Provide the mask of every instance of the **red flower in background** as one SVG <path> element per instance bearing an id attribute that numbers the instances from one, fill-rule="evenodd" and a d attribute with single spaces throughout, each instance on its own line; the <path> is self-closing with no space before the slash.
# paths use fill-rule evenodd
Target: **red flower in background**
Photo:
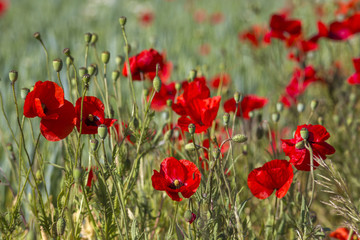
<path id="1" fill-rule="evenodd" d="M 100 124 L 105 124 L 108 128 L 112 126 L 116 119 L 106 118 L 104 112 L 105 107 L 101 100 L 95 97 L 91 96 L 85 96 L 83 102 L 82 121 L 82 125 L 81 134 L 97 134 L 97 129 Z M 76 109 L 76 126 L 78 131 L 80 132 L 80 126 L 81 118 L 80 120 L 81 106 L 82 98 L 79 98 L 76 102 L 75 111 Z"/>
<path id="2" fill-rule="evenodd" d="M 196 191 L 200 184 L 201 179 L 201 175 L 198 169 L 195 164 L 187 160 L 178 160 L 173 157 L 168 157 L 163 160 L 160 166 L 160 172 L 154 170 L 154 173 L 152 177 L 152 184 L 155 190 L 165 191 L 172 200 L 176 201 L 180 201 L 183 199 L 179 197 L 179 192 L 186 198 L 190 198 Z"/>
<path id="3" fill-rule="evenodd" d="M 309 134 L 307 141 L 311 147 L 313 151 L 313 164 L 315 169 L 319 164 L 316 160 L 316 158 L 326 159 L 326 155 L 330 155 L 335 153 L 335 149 L 329 144 L 325 142 L 330 136 L 330 135 L 324 127 L 320 125 L 308 125 L 304 125 L 298 126 L 293 139 L 281 139 L 282 143 L 282 147 L 285 155 L 290 157 L 290 161 L 298 170 L 307 171 L 311 171 L 310 164 L 311 166 L 310 157 L 310 152 L 304 147 L 306 146 L 297 147 L 296 144 L 304 140 L 301 136 L 300 132 L 302 128 L 306 128 Z"/>
<path id="4" fill-rule="evenodd" d="M 339 228 L 329 234 L 329 238 L 330 237 L 340 240 L 346 240 L 350 238 L 348 238 L 349 234 L 349 231 L 350 233 L 349 229 L 345 228 Z M 352 240 L 356 240 L 359 238 L 356 236 L 356 232 L 355 234 L 354 232 L 350 239 Z"/>
<path id="5" fill-rule="evenodd" d="M 337 15 L 346 15 L 351 11 L 356 11 L 359 6 L 360 1 L 358 0 L 351 0 L 349 1 L 337 1 L 336 3 L 338 6 L 338 8 L 335 13 Z"/>
<path id="6" fill-rule="evenodd" d="M 244 41 L 248 41 L 255 47 L 259 47 L 263 41 L 265 35 L 267 31 L 268 30 L 264 27 L 259 25 L 255 25 L 251 27 L 251 28 L 240 33 L 239 33 L 238 37 L 239 39 Z"/>
<path id="7" fill-rule="evenodd" d="M 231 78 L 229 74 L 223 73 L 225 74 L 219 74 L 213 77 L 210 82 L 210 86 L 211 86 L 216 89 L 218 89 L 220 85 L 221 79 L 222 81 L 222 85 L 223 87 L 227 87 L 230 83 L 231 82 Z"/>
<path id="8" fill-rule="evenodd" d="M 262 167 L 254 169 L 248 176 L 247 184 L 250 190 L 254 196 L 260 199 L 265 199 L 271 195 L 275 189 L 276 191 L 276 197 L 281 198 L 285 196 L 292 183 L 294 174 L 293 173 L 293 169 L 291 165 L 288 161 L 275 159 L 269 162 L 265 163 Z"/>
<path id="9" fill-rule="evenodd" d="M 253 110 L 262 108 L 267 104 L 268 100 L 267 98 L 257 97 L 259 96 L 253 95 L 246 95 L 241 102 L 241 104 L 238 108 L 236 115 L 239 117 L 243 116 L 242 117 L 246 119 L 249 119 L 249 112 L 253 111 Z M 236 110 L 236 103 L 233 97 L 224 103 L 224 108 L 225 112 L 235 112 Z"/>
<path id="10" fill-rule="evenodd" d="M 302 28 L 301 24 L 302 25 L 300 20 L 295 20 L 293 19 L 289 20 L 285 14 L 275 14 L 271 16 L 270 23 L 270 32 L 266 34 L 264 38 L 265 42 L 270 42 L 272 37 L 273 38 L 277 38 L 281 40 L 285 40 L 288 41 L 295 38 L 299 37 L 301 34 Z"/>
<path id="11" fill-rule="evenodd" d="M 151 103 L 151 108 L 157 111 L 162 111 L 166 106 L 168 98 L 169 99 L 174 100 L 176 94 L 175 83 L 171 83 L 167 85 L 163 83 L 161 87 L 159 92 L 156 92 L 154 97 Z"/>
<path id="12" fill-rule="evenodd" d="M 153 23 L 154 19 L 154 13 L 150 10 L 144 10 L 139 13 L 138 19 L 141 25 L 145 27 L 147 27 L 151 25 Z"/>
<path id="13" fill-rule="evenodd" d="M 348 83 L 352 85 L 359 84 L 360 84 L 360 58 L 354 58 L 353 60 L 353 64 L 356 72 L 347 79 Z"/>
<path id="14" fill-rule="evenodd" d="M 40 131 L 45 138 L 50 141 L 58 141 L 64 138 L 70 134 L 74 127 L 75 111 L 73 105 L 68 101 L 64 99 L 64 94 L 63 89 L 53 82 L 49 81 L 44 82 L 38 81 L 35 85 L 33 90 L 27 96 L 24 103 L 24 116 L 30 118 L 39 117 L 41 118 L 40 127 Z"/>
<path id="15" fill-rule="evenodd" d="M 198 23 L 202 23 L 206 21 L 207 17 L 207 13 L 206 10 L 202 9 L 197 9 L 199 10 L 196 10 L 193 16 L 194 20 Z"/>
<path id="16" fill-rule="evenodd" d="M 225 19 L 223 13 L 219 12 L 214 12 L 216 13 L 211 14 L 210 19 L 211 24 L 215 25 L 218 24 L 222 23 L 224 20 Z"/>
<path id="17" fill-rule="evenodd" d="M 208 56 L 206 55 L 210 54 L 211 50 L 211 48 L 210 44 L 206 43 L 205 43 L 201 45 L 200 44 L 199 50 L 199 54 L 203 56 Z"/>
<path id="18" fill-rule="evenodd" d="M 133 81 L 134 80 L 142 80 L 141 75 L 142 73 L 144 79 L 148 79 L 152 80 L 155 77 L 156 73 L 156 67 L 158 63 L 160 67 L 160 72 L 161 72 L 163 68 L 165 63 L 164 62 L 163 56 L 155 50 L 154 49 L 150 49 L 148 50 L 144 50 L 140 53 L 135 56 L 129 58 L 131 72 Z M 123 74 L 124 76 L 128 76 L 128 72 L 127 63 L 124 63 Z"/>
<path id="19" fill-rule="evenodd" d="M 0 16 L 4 14 L 8 7 L 8 1 L 0 0 Z"/>

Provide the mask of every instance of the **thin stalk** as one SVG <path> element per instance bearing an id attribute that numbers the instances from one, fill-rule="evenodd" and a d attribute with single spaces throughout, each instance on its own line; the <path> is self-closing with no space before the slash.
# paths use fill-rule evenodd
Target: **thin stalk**
<path id="1" fill-rule="evenodd" d="M 44 50 L 46 57 L 46 64 L 48 76 L 50 81 L 52 80 L 50 71 L 49 60 L 48 52 L 46 48 L 44 43 L 43 42 L 41 38 L 39 40 Z"/>
<path id="2" fill-rule="evenodd" d="M 166 239 L 171 239 L 172 234 L 175 224 L 178 210 L 179 204 L 179 202 L 176 202 L 176 205 L 174 217 L 172 219 L 170 227 L 167 234 Z"/>
<path id="3" fill-rule="evenodd" d="M 311 196 L 308 207 L 310 209 L 313 199 L 313 198 L 315 191 L 315 181 L 314 170 L 314 166 L 313 161 L 314 163 L 313 156 L 313 152 L 312 148 L 308 142 L 306 142 L 305 145 L 306 149 L 309 151 L 310 157 L 310 164 L 311 164 L 310 166 L 312 182 L 312 187 L 311 192 L 312 190 Z"/>
<path id="4" fill-rule="evenodd" d="M 80 145 L 81 141 L 83 120 L 83 108 L 84 98 L 86 94 L 87 90 L 87 87 L 85 87 L 83 91 L 81 103 L 80 120 L 80 129 L 78 137 L 78 142 L 76 150 L 75 161 L 75 167 L 77 167 L 78 161 L 78 157 Z M 80 163 L 81 165 L 81 160 Z"/>

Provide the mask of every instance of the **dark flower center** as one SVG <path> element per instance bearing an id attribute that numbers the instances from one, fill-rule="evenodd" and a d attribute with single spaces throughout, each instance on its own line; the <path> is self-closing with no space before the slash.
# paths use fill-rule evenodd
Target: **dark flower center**
<path id="1" fill-rule="evenodd" d="M 89 114 L 85 121 L 85 124 L 88 126 L 97 126 L 101 124 L 98 124 L 99 119 L 98 117 L 91 114 Z"/>
<path id="2" fill-rule="evenodd" d="M 44 114 L 46 114 L 48 110 L 46 107 L 46 105 L 42 103 L 42 105 L 41 103 Z"/>
<path id="3" fill-rule="evenodd" d="M 170 186 L 171 189 L 177 189 L 181 188 L 184 184 L 178 180 L 176 179 L 175 179 Z"/>

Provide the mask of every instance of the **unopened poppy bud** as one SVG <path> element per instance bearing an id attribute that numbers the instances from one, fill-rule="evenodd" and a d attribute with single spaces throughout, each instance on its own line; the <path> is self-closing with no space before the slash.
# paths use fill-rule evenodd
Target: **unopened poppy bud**
<path id="1" fill-rule="evenodd" d="M 258 126 L 257 130 L 256 128 L 256 133 L 257 139 L 261 139 L 263 137 L 264 131 L 262 127 L 260 126 Z"/>
<path id="2" fill-rule="evenodd" d="M 85 85 L 88 85 L 90 81 L 91 76 L 89 74 L 85 74 L 82 76 L 82 80 Z"/>
<path id="3" fill-rule="evenodd" d="M 302 103 L 298 103 L 297 106 L 297 110 L 300 114 L 301 113 L 305 110 L 305 105 Z"/>
<path id="4" fill-rule="evenodd" d="M 101 53 L 101 59 L 104 64 L 107 64 L 109 62 L 110 56 L 110 52 L 106 51 L 105 51 Z"/>
<path id="5" fill-rule="evenodd" d="M 35 175 L 36 179 L 38 182 L 42 181 L 42 175 L 40 171 L 41 170 L 37 170 Z"/>
<path id="6" fill-rule="evenodd" d="M 107 126 L 105 124 L 101 124 L 98 128 L 98 134 L 101 140 L 104 140 L 106 138 L 107 134 Z"/>
<path id="7" fill-rule="evenodd" d="M 310 106 L 311 106 L 311 110 L 314 111 L 317 107 L 319 102 L 317 101 L 319 100 L 312 100 Z"/>
<path id="8" fill-rule="evenodd" d="M 84 36 L 85 43 L 89 44 L 91 40 L 92 36 L 92 34 L 90 33 L 85 33 Z"/>
<path id="9" fill-rule="evenodd" d="M 166 141 L 169 141 L 171 138 L 173 134 L 173 129 L 168 130 L 165 134 L 164 137 L 165 142 Z"/>
<path id="10" fill-rule="evenodd" d="M 280 114 L 277 112 L 273 113 L 272 112 L 271 118 L 272 116 L 272 121 L 276 123 L 277 122 L 278 122 L 280 118 Z"/>
<path id="11" fill-rule="evenodd" d="M 185 210 L 184 217 L 185 221 L 189 223 L 189 224 L 193 223 L 196 218 L 196 215 L 189 210 L 187 210 L 186 212 Z"/>
<path id="12" fill-rule="evenodd" d="M 317 120 L 320 125 L 324 125 L 324 121 L 323 117 L 320 116 L 320 118 L 319 116 Z"/>
<path id="13" fill-rule="evenodd" d="M 116 55 L 115 61 L 118 66 L 122 66 L 121 65 L 124 61 L 124 57 L 119 55 L 117 57 Z"/>
<path id="14" fill-rule="evenodd" d="M 172 106 L 173 102 L 171 99 L 168 99 L 166 102 L 167 106 L 170 107 Z"/>
<path id="15" fill-rule="evenodd" d="M 97 76 L 98 72 L 98 69 L 96 64 L 90 64 L 92 65 L 88 66 L 87 71 L 88 69 L 88 74 L 90 74 L 92 76 Z"/>
<path id="16" fill-rule="evenodd" d="M 18 78 L 18 72 L 15 70 L 11 70 L 9 73 L 9 78 L 12 83 L 16 82 Z"/>
<path id="17" fill-rule="evenodd" d="M 123 16 L 119 18 L 119 22 L 122 28 L 123 27 L 126 25 L 127 19 L 127 18 Z"/>
<path id="18" fill-rule="evenodd" d="M 38 40 L 41 40 L 41 36 L 39 32 L 35 32 L 33 35 L 34 38 Z"/>
<path id="19" fill-rule="evenodd" d="M 237 92 L 234 93 L 234 99 L 236 103 L 238 103 L 242 101 L 242 94 L 241 93 L 237 91 Z"/>
<path id="20" fill-rule="evenodd" d="M 79 76 L 82 78 L 86 73 L 87 75 L 87 68 L 83 67 L 80 67 L 78 71 L 79 71 Z"/>
<path id="21" fill-rule="evenodd" d="M 195 125 L 191 123 L 191 124 L 188 125 L 188 130 L 190 134 L 194 134 L 196 129 Z"/>
<path id="22" fill-rule="evenodd" d="M 305 140 L 307 140 L 309 136 L 309 133 L 307 128 L 302 128 L 300 131 L 300 133 L 301 137 Z"/>
<path id="23" fill-rule="evenodd" d="M 248 138 L 244 135 L 242 134 L 239 134 L 235 135 L 233 138 L 232 136 L 232 141 L 236 142 L 237 143 L 242 143 L 246 142 Z"/>
<path id="24" fill-rule="evenodd" d="M 276 109 L 278 112 L 282 112 L 284 108 L 284 107 L 283 103 L 279 102 L 276 104 Z"/>
<path id="25" fill-rule="evenodd" d="M 81 183 L 83 175 L 83 168 L 79 167 L 76 167 L 73 171 L 73 176 L 75 183 L 79 183 L 77 184 Z"/>
<path id="26" fill-rule="evenodd" d="M 156 92 L 158 93 L 160 91 L 162 83 L 161 82 L 160 78 L 158 76 L 155 76 L 154 80 L 153 78 L 153 86 Z"/>
<path id="27" fill-rule="evenodd" d="M 92 33 L 90 42 L 91 42 L 92 45 L 96 44 L 98 40 L 98 35 L 96 33 Z"/>
<path id="28" fill-rule="evenodd" d="M 189 79 L 191 83 L 194 79 L 195 79 L 197 75 L 197 71 L 195 69 L 191 69 L 193 70 L 190 70 L 189 75 Z"/>
<path id="29" fill-rule="evenodd" d="M 92 151 L 96 151 L 97 147 L 98 147 L 98 143 L 99 143 L 97 139 L 93 138 L 95 139 L 91 139 L 90 142 L 90 147 Z"/>
<path id="30" fill-rule="evenodd" d="M 180 91 L 181 87 L 181 83 L 176 83 L 175 86 L 175 88 L 177 92 Z"/>
<path id="31" fill-rule="evenodd" d="M 56 72 L 60 72 L 62 70 L 63 64 L 62 60 L 59 58 L 55 59 L 53 61 L 53 67 Z"/>
<path id="32" fill-rule="evenodd" d="M 67 57 L 71 57 L 71 52 L 69 48 L 65 48 L 63 51 L 63 52 Z"/>
<path id="33" fill-rule="evenodd" d="M 62 217 L 60 217 L 57 222 L 57 233 L 60 237 L 61 236 L 64 234 L 66 226 L 66 222 L 64 218 Z"/>
<path id="34" fill-rule="evenodd" d="M 66 64 L 68 68 L 71 64 L 72 62 L 72 61 L 71 57 L 67 57 L 66 60 Z"/>
<path id="35" fill-rule="evenodd" d="M 113 81 L 117 81 L 118 77 L 119 79 L 120 73 L 118 70 L 114 70 L 112 73 L 112 79 Z"/>
<path id="36" fill-rule="evenodd" d="M 225 113 L 223 116 L 223 122 L 225 126 L 228 126 L 230 118 L 230 114 L 229 113 Z"/>
<path id="37" fill-rule="evenodd" d="M 22 88 L 20 93 L 21 97 L 21 98 L 25 100 L 27 95 L 30 91 L 30 89 L 26 88 Z"/>
<path id="38" fill-rule="evenodd" d="M 305 146 L 305 141 L 301 140 L 303 141 L 300 141 L 295 144 L 295 148 L 301 150 L 299 149 L 303 149 Z"/>
<path id="39" fill-rule="evenodd" d="M 128 44 L 124 46 L 124 52 L 130 54 L 131 50 L 131 46 L 132 45 Z"/>
<path id="40" fill-rule="evenodd" d="M 195 151 L 196 149 L 196 147 L 193 142 L 189 143 L 185 145 L 185 150 L 188 151 Z"/>

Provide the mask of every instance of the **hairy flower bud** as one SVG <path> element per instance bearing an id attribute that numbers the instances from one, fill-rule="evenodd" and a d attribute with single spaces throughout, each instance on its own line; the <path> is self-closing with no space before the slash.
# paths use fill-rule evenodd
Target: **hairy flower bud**
<path id="1" fill-rule="evenodd" d="M 299 149 L 303 149 L 305 146 L 305 141 L 300 141 L 295 144 L 295 148 L 301 150 Z"/>
<path id="2" fill-rule="evenodd" d="M 312 100 L 310 106 L 312 111 L 314 111 L 317 107 L 319 103 L 318 100 Z"/>
<path id="3" fill-rule="evenodd" d="M 92 64 L 87 68 L 88 74 L 90 74 L 92 76 L 97 76 L 98 72 L 98 69 L 96 64 Z"/>
<path id="4" fill-rule="evenodd" d="M 86 73 L 87 75 L 87 68 L 83 67 L 80 67 L 78 71 L 79 73 L 80 78 L 82 78 Z"/>
<path id="5" fill-rule="evenodd" d="M 246 142 L 248 138 L 244 135 L 242 134 L 238 134 L 233 137 L 232 138 L 233 141 L 237 143 L 242 143 Z"/>
<path id="6" fill-rule="evenodd" d="M 41 40 L 41 36 L 39 32 L 35 32 L 33 35 L 34 38 L 38 40 Z"/>
<path id="7" fill-rule="evenodd" d="M 193 135 L 194 134 L 196 129 L 195 125 L 191 123 L 190 125 L 189 123 L 188 129 L 189 133 Z"/>
<path id="8" fill-rule="evenodd" d="M 71 52 L 69 48 L 65 48 L 63 51 L 63 52 L 67 57 L 71 57 Z"/>
<path id="9" fill-rule="evenodd" d="M 109 62 L 110 56 L 110 52 L 106 51 L 105 51 L 101 53 L 101 59 L 104 64 L 107 64 Z"/>
<path id="10" fill-rule="evenodd" d="M 119 18 L 119 22 L 122 28 L 123 27 L 126 25 L 127 19 L 127 18 L 123 16 Z"/>
<path id="11" fill-rule="evenodd" d="M 176 83 L 175 86 L 176 91 L 179 92 L 181 88 L 181 83 Z"/>
<path id="12" fill-rule="evenodd" d="M 121 66 L 124 61 L 124 57 L 120 55 L 118 55 L 117 57 L 116 55 L 115 61 L 117 65 L 117 66 Z"/>
<path id="13" fill-rule="evenodd" d="M 100 124 L 102 125 L 98 126 L 98 134 L 101 140 L 104 140 L 106 138 L 107 134 L 107 126 L 104 124 Z"/>
<path id="14" fill-rule="evenodd" d="M 168 99 L 166 102 L 167 106 L 170 107 L 172 106 L 173 102 L 171 99 Z"/>
<path id="15" fill-rule="evenodd" d="M 193 70 L 190 70 L 189 75 L 189 81 L 191 82 L 195 79 L 197 75 L 197 71 L 195 69 L 191 69 Z"/>
<path id="16" fill-rule="evenodd" d="M 223 116 L 223 122 L 225 126 L 228 126 L 230 118 L 230 114 L 229 113 L 225 113 Z"/>
<path id="17" fill-rule="evenodd" d="M 56 224 L 57 229 L 57 233 L 60 237 L 61 236 L 64 234 L 66 226 L 66 222 L 64 218 L 62 217 L 60 217 L 57 222 L 57 226 Z"/>
<path id="18" fill-rule="evenodd" d="M 153 78 L 153 86 L 156 92 L 158 93 L 160 91 L 162 83 L 161 82 L 160 78 L 158 76 L 155 76 L 154 80 Z"/>
<path id="19" fill-rule="evenodd" d="M 237 91 L 237 92 L 234 93 L 234 99 L 236 103 L 240 103 L 241 102 L 243 97 L 241 93 Z"/>

